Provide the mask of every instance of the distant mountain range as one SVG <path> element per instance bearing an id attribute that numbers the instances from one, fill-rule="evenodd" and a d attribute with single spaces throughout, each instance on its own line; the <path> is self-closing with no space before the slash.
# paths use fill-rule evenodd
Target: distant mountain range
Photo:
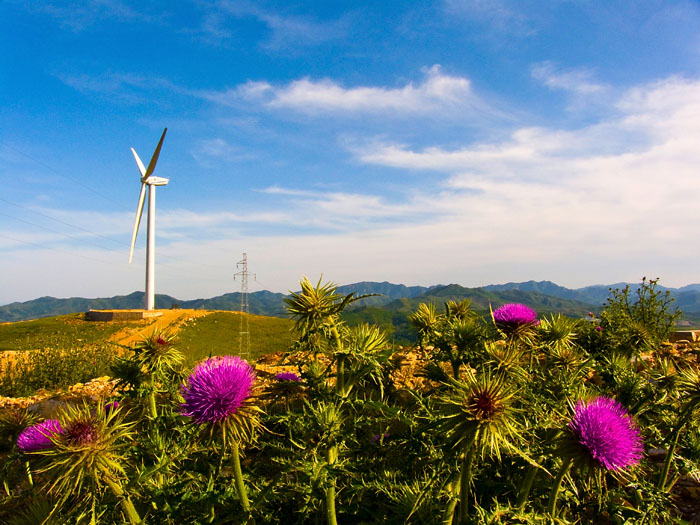
<path id="1" fill-rule="evenodd" d="M 364 317 L 370 320 L 377 318 L 386 320 L 402 316 L 416 309 L 420 302 L 433 302 L 440 306 L 448 300 L 470 299 L 476 310 L 488 311 L 489 305 L 496 307 L 509 302 L 524 302 L 542 314 L 558 312 L 579 317 L 589 311 L 599 311 L 608 296 L 610 288 L 623 288 L 627 283 L 590 286 L 577 289 L 569 289 L 548 281 L 530 281 L 518 283 L 510 283 L 473 288 L 467 288 L 455 284 L 426 287 L 374 282 L 361 282 L 337 287 L 339 293 L 380 294 L 357 302 L 349 309 L 348 317 L 358 320 Z M 0 307 L 0 322 L 11 322 L 86 311 L 90 309 L 142 309 L 144 302 L 144 292 L 135 292 L 128 295 L 94 299 L 78 298 L 59 299 L 51 297 L 44 297 L 25 302 L 16 302 Z M 168 295 L 156 294 L 155 304 L 158 309 L 178 308 L 238 311 L 241 306 L 241 293 L 235 292 L 207 299 L 181 300 Z M 249 313 L 272 316 L 285 316 L 284 294 L 265 291 L 259 291 L 248 294 Z M 700 284 L 693 284 L 680 288 L 658 288 L 670 291 L 675 300 L 675 305 L 688 314 L 700 314 Z M 629 284 L 635 290 L 638 284 Z"/>

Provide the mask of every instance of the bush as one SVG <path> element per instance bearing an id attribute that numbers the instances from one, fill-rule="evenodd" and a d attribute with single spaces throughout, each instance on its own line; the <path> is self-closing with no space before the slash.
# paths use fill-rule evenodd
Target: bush
<path id="1" fill-rule="evenodd" d="M 657 288 L 659 279 L 648 279 L 644 278 L 633 294 L 629 284 L 622 289 L 610 289 L 608 298 L 605 304 L 599 320 L 593 319 L 581 329 L 581 344 L 595 356 L 606 356 L 614 352 L 621 352 L 626 355 L 632 355 L 655 348 L 663 341 L 667 341 L 674 329 L 676 322 L 682 314 L 681 310 L 672 306 L 674 300 L 668 291 L 663 292 Z"/>
<path id="2" fill-rule="evenodd" d="M 80 382 L 86 382 L 94 378 L 109 375 L 110 367 L 116 356 L 116 352 L 113 346 L 105 344 L 90 344 L 78 347 L 62 348 L 47 348 L 42 350 L 17 353 L 12 356 L 6 355 L 0 359 L 0 396 L 21 397 L 35 394 L 38 389 L 47 389 L 64 388 Z"/>

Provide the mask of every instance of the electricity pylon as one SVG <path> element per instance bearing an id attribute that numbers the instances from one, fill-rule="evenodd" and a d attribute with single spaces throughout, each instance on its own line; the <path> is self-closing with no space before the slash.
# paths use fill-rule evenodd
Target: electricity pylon
<path id="1" fill-rule="evenodd" d="M 243 258 L 236 265 L 238 272 L 234 274 L 234 282 L 237 276 L 241 276 L 241 289 L 240 318 L 239 341 L 238 355 L 243 359 L 248 360 L 250 356 L 250 342 L 249 319 L 248 290 L 248 279 L 249 275 L 253 275 L 254 280 L 257 275 L 248 273 L 247 258 L 247 254 L 243 252 Z"/>

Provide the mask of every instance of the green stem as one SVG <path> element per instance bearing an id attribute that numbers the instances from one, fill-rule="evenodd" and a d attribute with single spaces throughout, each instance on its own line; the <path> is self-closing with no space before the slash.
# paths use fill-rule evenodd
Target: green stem
<path id="1" fill-rule="evenodd" d="M 337 525 L 336 511 L 335 504 L 335 496 L 336 494 L 334 486 L 331 486 L 326 489 L 325 494 L 326 501 L 327 521 L 327 525 Z"/>
<path id="2" fill-rule="evenodd" d="M 666 486 L 668 476 L 681 430 L 689 420 L 692 413 L 693 406 L 686 406 L 681 412 L 678 422 L 672 433 L 672 439 L 668 449 L 663 468 L 657 483 L 657 489 L 664 490 Z"/>
<path id="3" fill-rule="evenodd" d="M 472 471 L 471 473 L 475 453 L 475 449 L 472 444 L 465 453 L 465 456 L 462 465 L 460 481 L 460 502 L 459 523 L 463 525 L 467 522 L 469 506 L 469 490 L 472 477 Z"/>
<path id="4" fill-rule="evenodd" d="M 336 365 L 337 369 L 336 376 L 336 393 L 342 397 L 346 395 L 345 388 L 345 357 L 342 355 L 343 347 L 342 341 L 337 327 L 333 326 L 331 330 L 331 335 L 335 342 L 338 354 L 337 355 L 337 361 Z"/>
<path id="5" fill-rule="evenodd" d="M 150 389 L 148 396 L 149 410 L 151 419 L 157 419 L 157 409 L 155 393 L 155 379 L 151 376 L 150 383 Z"/>
<path id="6" fill-rule="evenodd" d="M 244 483 L 241 467 L 239 446 L 237 442 L 233 439 L 232 452 L 232 457 L 235 481 L 236 487 L 243 510 L 246 512 L 250 512 L 250 505 Z"/>
<path id="7" fill-rule="evenodd" d="M 452 525 L 453 523 L 454 515 L 457 504 L 459 500 L 454 492 L 455 486 L 460 485 L 460 476 L 458 475 L 455 480 L 447 484 L 448 493 L 450 493 L 450 499 L 447 505 L 444 510 L 441 522 L 442 525 Z"/>
<path id="8" fill-rule="evenodd" d="M 547 511 L 549 515 L 553 518 L 555 516 L 556 504 L 560 490 L 562 481 L 571 466 L 573 459 L 567 459 L 563 463 L 557 476 L 555 479 L 550 496 Z"/>
<path id="9" fill-rule="evenodd" d="M 125 495 L 123 490 L 119 484 L 106 476 L 105 481 L 115 496 L 120 500 L 122 508 L 128 519 L 130 524 L 136 525 L 141 523 L 141 519 L 129 497 Z"/>
<path id="10" fill-rule="evenodd" d="M 335 504 L 336 494 L 335 483 L 333 479 L 329 479 L 329 485 L 325 491 L 327 518 L 327 525 L 337 525 L 336 508 Z M 326 451 L 326 458 L 329 466 L 336 462 L 337 454 L 337 449 L 335 445 L 330 447 Z"/>
<path id="11" fill-rule="evenodd" d="M 345 356 L 339 355 L 337 359 L 336 387 L 336 392 L 340 397 L 345 397 Z"/>
<path id="12" fill-rule="evenodd" d="M 530 466 L 521 488 L 516 505 L 517 508 L 522 510 L 524 507 L 527 500 L 533 484 L 536 477 L 539 471 L 539 468 L 535 466 Z"/>
<path id="13" fill-rule="evenodd" d="M 451 361 L 451 365 L 453 370 L 453 375 L 456 380 L 459 380 L 460 363 L 458 359 L 457 360 L 456 358 Z"/>

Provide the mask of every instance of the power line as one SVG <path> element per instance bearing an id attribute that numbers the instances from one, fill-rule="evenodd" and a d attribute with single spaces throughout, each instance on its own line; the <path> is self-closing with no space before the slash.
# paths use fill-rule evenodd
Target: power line
<path id="1" fill-rule="evenodd" d="M 27 221 L 23 219 L 5 214 L 0 211 L 0 215 L 16 220 L 35 227 L 61 236 L 70 239 L 80 242 L 88 244 L 100 248 L 109 252 L 116 252 L 117 250 L 113 248 L 107 248 L 101 245 L 91 242 L 87 240 L 64 233 L 58 231 L 50 228 Z"/>
<path id="2" fill-rule="evenodd" d="M 0 197 L 0 201 L 7 203 L 35 214 L 65 225 L 95 236 L 103 238 L 112 242 L 116 244 L 120 244 L 122 243 L 114 239 L 89 230 L 54 217 L 37 211 L 30 208 L 26 206 L 4 199 Z"/>
<path id="3" fill-rule="evenodd" d="M 28 241 L 23 240 L 12 237 L 6 235 L 0 234 L 0 237 L 20 243 L 37 247 L 43 249 L 65 253 L 77 257 L 98 262 L 105 264 L 109 264 L 115 266 L 119 266 L 119 264 L 107 260 L 97 259 L 66 250 L 61 249 Z"/>
<path id="4" fill-rule="evenodd" d="M 86 185 L 79 180 L 68 176 L 60 172 L 44 162 L 36 158 L 1 140 L 0 143 L 9 149 L 10 149 L 45 168 L 53 173 L 62 177 L 105 199 L 113 203 L 121 204 L 104 194 Z"/>
<path id="5" fill-rule="evenodd" d="M 0 197 L 0 201 L 7 203 L 58 223 L 71 227 L 94 236 L 102 238 L 120 246 L 122 243 L 112 238 L 92 231 L 43 213 L 39 212 L 28 207 Z M 11 215 L 5 214 L 1 214 L 3 215 L 36 227 L 42 229 L 70 238 L 74 239 L 80 242 L 89 242 L 79 238 L 71 236 Z M 182 259 L 168 256 L 162 258 L 167 262 L 172 262 L 190 264 L 194 264 L 199 267 L 204 266 L 211 268 L 222 270 L 228 269 L 222 265 L 219 266 L 201 262 L 193 263 L 188 263 Z M 88 243 L 104 249 L 108 251 L 117 251 L 117 250 L 92 243 Z"/>

